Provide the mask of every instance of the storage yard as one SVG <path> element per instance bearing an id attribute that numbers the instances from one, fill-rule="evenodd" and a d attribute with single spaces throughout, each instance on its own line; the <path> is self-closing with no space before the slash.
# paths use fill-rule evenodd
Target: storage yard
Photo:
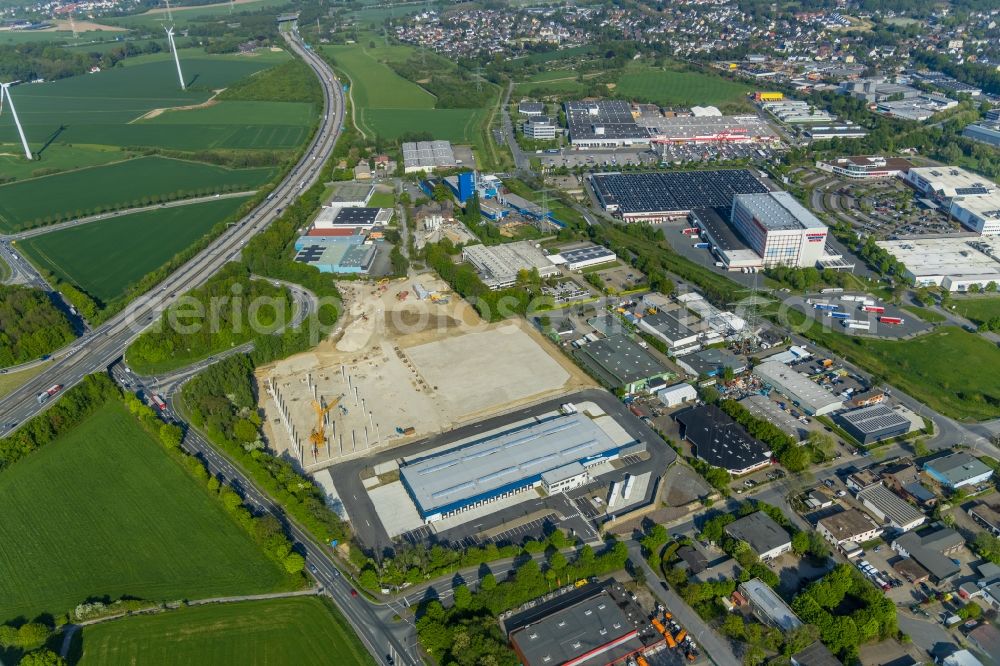
<path id="1" fill-rule="evenodd" d="M 348 457 L 359 456 L 421 436 L 440 432 L 503 410 L 593 384 L 591 380 L 525 322 L 513 321 L 492 325 L 484 324 L 467 303 L 451 293 L 445 296 L 446 284 L 430 274 L 413 281 L 383 282 L 373 290 L 370 284 L 342 283 L 345 314 L 334 336 L 313 350 L 259 369 L 258 376 L 269 439 L 279 451 L 288 452 L 308 469 L 318 469 Z M 314 399 L 328 407 L 339 399 L 323 417 L 325 446 L 311 447 L 310 434 L 317 426 Z M 465 366 L 470 372 L 456 373 L 453 369 Z M 417 299 L 417 291 L 427 295 L 424 300 Z"/>

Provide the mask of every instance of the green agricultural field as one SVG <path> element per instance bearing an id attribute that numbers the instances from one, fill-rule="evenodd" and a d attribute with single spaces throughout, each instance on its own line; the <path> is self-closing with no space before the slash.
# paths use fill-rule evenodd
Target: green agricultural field
<path id="1" fill-rule="evenodd" d="M 351 98 L 354 104 L 354 118 L 358 128 L 369 136 L 378 135 L 394 140 L 407 133 L 428 132 L 436 138 L 462 144 L 474 144 L 482 150 L 482 138 L 480 130 L 490 113 L 490 109 L 435 109 L 436 98 L 427 90 L 395 73 L 384 61 L 404 60 L 415 51 L 411 46 L 381 46 L 371 49 L 355 45 L 325 47 L 338 67 L 348 75 Z"/>
<path id="2" fill-rule="evenodd" d="M 235 212 L 246 199 L 241 197 L 220 200 L 131 214 L 39 236 L 18 242 L 18 246 L 33 262 L 105 303 L 124 294 L 130 286 L 202 237 L 216 224 Z"/>
<path id="3" fill-rule="evenodd" d="M 129 160 L 104 166 L 85 169 L 0 186 L 0 230 L 12 232 L 61 219 L 75 218 L 107 210 L 134 207 L 173 195 L 178 198 L 224 191 L 241 191 L 255 189 L 273 178 L 274 168 L 233 169 L 200 163 L 153 156 Z"/>
<path id="4" fill-rule="evenodd" d="M 130 617 L 84 628 L 71 650 L 70 656 L 79 655 L 79 666 L 129 666 L 133 664 L 211 664 L 215 666 L 235 666 L 277 664 L 294 664 L 298 666 L 318 666 L 334 663 L 338 666 L 368 666 L 375 663 L 340 613 L 325 600 L 315 597 L 288 598 L 193 607 L 156 615 Z"/>
<path id="5" fill-rule="evenodd" d="M 172 3 L 171 20 L 173 24 L 179 27 L 184 27 L 200 21 L 203 17 L 217 17 L 224 18 L 234 13 L 234 8 L 227 2 L 185 7 L 174 7 Z M 102 22 L 129 28 L 143 28 L 154 29 L 162 33 L 167 16 L 162 7 L 139 14 L 129 16 L 110 18 L 102 18 Z M 254 11 L 285 4 L 282 0 L 252 0 L 248 2 L 237 0 L 235 12 Z"/>
<path id="6" fill-rule="evenodd" d="M 349 75 L 351 96 L 358 109 L 433 109 L 435 104 L 434 96 L 416 84 L 398 75 L 389 67 L 375 57 L 379 49 L 371 50 L 355 45 L 353 46 L 332 46 L 325 49 L 333 58 L 336 64 Z"/>
<path id="7" fill-rule="evenodd" d="M 20 180 L 27 178 L 36 177 L 51 173 L 101 165 L 126 159 L 132 154 L 118 147 L 53 144 L 37 159 L 30 161 L 24 159 L 22 148 L 19 144 L 0 144 L 0 174 Z"/>
<path id="8" fill-rule="evenodd" d="M 226 100 L 198 110 L 180 111 L 169 111 L 148 120 L 141 121 L 143 125 L 233 125 L 265 125 L 309 126 L 316 112 L 311 104 L 299 102 L 295 103 L 259 101 L 232 101 Z"/>
<path id="9" fill-rule="evenodd" d="M 954 306 L 954 311 L 978 325 L 996 317 L 1000 317 L 1000 297 L 992 296 L 994 297 L 968 297 L 952 299 L 951 303 L 949 307 Z"/>
<path id="10" fill-rule="evenodd" d="M 88 42 L 104 40 L 115 34 L 120 34 L 104 31 L 87 31 L 78 33 L 75 38 L 71 31 L 55 30 L 57 31 L 8 31 L 0 32 L 0 45 L 14 45 L 32 42 L 50 42 L 54 44 L 71 45 L 77 42 L 85 44 Z"/>
<path id="11" fill-rule="evenodd" d="M 252 540 L 225 512 L 221 505 L 152 439 L 120 402 L 112 402 L 55 442 L 36 451 L 0 475 L 0 601 L 0 622 L 19 617 L 32 618 L 45 611 L 57 616 L 89 598 L 130 595 L 145 599 L 170 600 L 268 592 L 296 587 L 301 579 L 289 576 L 263 554 Z"/>
<path id="12" fill-rule="evenodd" d="M 277 59 L 269 54 L 261 58 L 199 55 L 193 54 L 182 61 L 185 77 L 191 83 L 186 91 L 179 90 L 173 62 L 159 53 L 140 63 L 112 69 L 92 75 L 78 76 L 47 83 L 17 86 L 13 91 L 21 120 L 33 150 L 37 151 L 48 144 L 100 144 L 112 146 L 150 146 L 193 150 L 208 147 L 245 147 L 237 135 L 240 131 L 260 128 L 258 113 L 253 120 L 243 120 L 237 116 L 210 115 L 207 125 L 164 128 L 163 124 L 140 120 L 151 111 L 203 104 L 218 90 L 276 63 Z M 11 144 L 19 141 L 13 123 L 6 114 L 0 117 L 0 142 Z M 278 115 L 285 118 L 301 116 L 301 108 L 294 108 Z M 304 140 L 307 127 L 296 128 L 298 141 Z M 211 108 L 183 113 L 212 112 Z M 273 128 L 274 120 L 272 116 L 265 127 Z M 268 116 L 274 115 L 276 107 L 269 107 Z M 260 147 L 291 147 L 282 141 L 281 145 Z M 181 112 L 163 114 L 168 117 Z M 164 122 L 177 122 L 172 118 Z"/>
<path id="13" fill-rule="evenodd" d="M 485 109 L 410 109 L 404 110 L 382 109 L 367 109 L 363 112 L 365 125 L 373 132 L 390 139 L 395 139 L 408 132 L 423 131 L 431 133 L 435 139 L 446 140 L 459 144 L 478 143 L 477 131 L 490 111 Z"/>
<path id="14" fill-rule="evenodd" d="M 747 104 L 746 95 L 752 87 L 730 81 L 718 75 L 698 72 L 655 69 L 644 66 L 635 66 L 628 68 L 618 81 L 615 91 L 619 95 L 633 100 L 654 103 L 662 106 L 677 105 L 706 105 Z"/>

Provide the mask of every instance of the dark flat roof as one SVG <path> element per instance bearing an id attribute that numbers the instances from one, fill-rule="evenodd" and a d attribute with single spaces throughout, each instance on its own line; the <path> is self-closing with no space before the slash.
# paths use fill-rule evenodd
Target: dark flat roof
<path id="1" fill-rule="evenodd" d="M 735 539 L 747 542 L 754 551 L 759 554 L 773 550 L 791 542 L 791 538 L 788 532 L 763 511 L 757 511 L 735 521 L 725 527 L 725 532 Z"/>
<path id="2" fill-rule="evenodd" d="M 378 214 L 381 209 L 376 207 L 345 207 L 340 209 L 335 218 L 333 224 L 346 226 L 373 225 L 377 218 Z"/>
<path id="3" fill-rule="evenodd" d="M 607 664 L 643 648 L 643 644 L 637 635 L 636 628 L 606 589 L 601 589 L 596 593 L 563 608 L 554 611 L 530 623 L 513 630 L 509 636 L 511 642 L 524 658 L 527 666 L 554 666 L 577 660 L 591 652 L 610 646 L 591 660 L 581 660 L 581 664 Z"/>
<path id="4" fill-rule="evenodd" d="M 738 250 L 750 249 L 738 236 L 724 218 L 730 212 L 725 208 L 700 208 L 692 211 L 692 215 L 696 220 L 707 232 L 713 241 L 721 250 L 726 252 Z"/>
<path id="5" fill-rule="evenodd" d="M 729 470 L 742 470 L 768 461 L 770 453 L 762 442 L 754 438 L 743 428 L 717 406 L 709 404 L 688 409 L 677 414 L 674 419 L 684 426 L 684 437 L 694 445 L 697 456 L 709 464 Z"/>
<path id="6" fill-rule="evenodd" d="M 730 208 L 736 194 L 768 193 L 768 189 L 747 169 L 726 169 L 701 171 L 597 174 L 590 177 L 600 200 L 606 205 L 616 205 L 621 213 L 644 213 L 690 211 L 701 208 L 712 207 Z"/>

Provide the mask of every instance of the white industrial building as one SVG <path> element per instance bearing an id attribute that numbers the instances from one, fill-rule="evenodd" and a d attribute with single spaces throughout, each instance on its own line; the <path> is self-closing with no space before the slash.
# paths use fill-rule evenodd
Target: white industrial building
<path id="1" fill-rule="evenodd" d="M 821 416 L 840 409 L 843 405 L 842 401 L 826 389 L 779 361 L 767 361 L 755 367 L 753 372 L 759 379 L 787 397 L 809 415 Z"/>
<path id="2" fill-rule="evenodd" d="M 452 147 L 449 141 L 438 140 L 434 141 L 407 142 L 402 144 L 402 148 L 404 163 L 404 173 L 414 173 L 422 171 L 429 172 L 439 168 L 455 168 L 457 164 Z"/>
<path id="3" fill-rule="evenodd" d="M 912 166 L 907 160 L 899 158 L 887 158 L 880 156 L 851 156 L 838 158 L 826 161 L 817 161 L 816 166 L 821 170 L 832 173 L 840 177 L 853 180 L 874 180 L 901 176 Z"/>
<path id="4" fill-rule="evenodd" d="M 960 197 L 952 200 L 950 208 L 950 214 L 967 228 L 981 235 L 1000 235 L 1000 192 L 995 192 L 989 195 L 974 197 Z"/>
<path id="5" fill-rule="evenodd" d="M 463 248 L 462 252 L 464 260 L 469 262 L 477 269 L 483 282 L 491 289 L 495 290 L 507 288 L 516 285 L 518 272 L 524 270 L 537 270 L 539 275 L 544 278 L 558 274 L 558 269 L 530 240 L 494 246 L 474 245 Z"/>
<path id="6" fill-rule="evenodd" d="M 953 292 L 965 292 L 973 285 L 985 288 L 991 281 L 1000 284 L 1000 236 L 984 236 L 976 238 L 965 237 L 914 239 L 876 242 L 878 246 L 884 249 L 905 266 L 905 276 L 919 286 L 938 286 Z"/>
<path id="7" fill-rule="evenodd" d="M 828 230 L 827 226 L 801 205 L 788 192 L 772 192 L 765 194 L 738 194 L 734 197 L 731 216 L 732 225 L 752 249 L 760 255 L 766 268 L 781 265 L 801 267 L 814 267 L 824 255 Z"/>
<path id="8" fill-rule="evenodd" d="M 698 345 L 700 334 L 692 329 L 672 311 L 659 310 L 652 314 L 648 314 L 639 319 L 638 324 L 640 329 L 661 340 L 667 344 L 672 353 L 676 354 L 680 350 Z"/>
<path id="9" fill-rule="evenodd" d="M 570 270 L 580 270 L 593 266 L 612 262 L 617 260 L 617 255 L 612 251 L 602 246 L 593 244 L 587 246 L 561 251 L 558 255 L 550 256 L 550 259 L 562 262 Z"/>
<path id="10" fill-rule="evenodd" d="M 537 140 L 550 140 L 555 139 L 556 133 L 556 125 L 551 119 L 546 116 L 532 116 L 522 124 L 522 128 L 524 135 L 529 138 Z"/>
<path id="11" fill-rule="evenodd" d="M 691 384 L 685 383 L 681 383 L 667 387 L 658 392 L 657 396 L 661 403 L 668 407 L 674 407 L 689 401 L 693 401 L 697 399 L 697 393 L 695 389 Z"/>
<path id="12" fill-rule="evenodd" d="M 938 167 L 914 167 L 909 169 L 904 177 L 904 181 L 925 196 L 930 196 L 942 199 L 951 199 L 956 197 L 980 196 L 989 194 L 997 189 L 997 185 L 983 177 L 968 171 L 960 167 L 950 166 Z"/>

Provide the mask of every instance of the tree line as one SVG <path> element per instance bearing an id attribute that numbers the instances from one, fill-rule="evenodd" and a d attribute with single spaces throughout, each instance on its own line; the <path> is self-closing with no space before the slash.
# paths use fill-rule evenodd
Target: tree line
<path id="1" fill-rule="evenodd" d="M 20 286 L 0 285 L 0 367 L 15 365 L 39 358 L 71 342 L 75 337 L 71 324 L 63 312 L 56 306 L 48 292 Z"/>
<path id="2" fill-rule="evenodd" d="M 325 502 L 325 494 L 307 477 L 299 473 L 291 463 L 275 455 L 264 446 L 261 430 L 262 421 L 258 411 L 253 379 L 254 361 L 248 354 L 238 354 L 219 361 L 191 379 L 183 389 L 183 402 L 192 424 L 205 432 L 210 441 L 236 460 L 261 488 L 280 503 L 286 511 L 322 543 L 347 540 L 349 534 L 347 528 Z"/>
<path id="3" fill-rule="evenodd" d="M 498 666 L 515 666 L 521 662 L 510 648 L 496 621 L 498 615 L 543 595 L 557 587 L 622 569 L 628 560 L 628 552 L 624 542 L 610 541 L 599 555 L 587 544 L 571 562 L 559 550 L 550 550 L 543 565 L 530 558 L 519 565 L 512 576 L 498 583 L 492 573 L 487 573 L 479 582 L 478 591 L 474 593 L 464 584 L 454 587 L 454 605 L 446 610 L 438 600 L 427 601 L 418 608 L 416 625 L 418 636 L 425 650 L 442 666 L 476 666 L 489 663 Z"/>

